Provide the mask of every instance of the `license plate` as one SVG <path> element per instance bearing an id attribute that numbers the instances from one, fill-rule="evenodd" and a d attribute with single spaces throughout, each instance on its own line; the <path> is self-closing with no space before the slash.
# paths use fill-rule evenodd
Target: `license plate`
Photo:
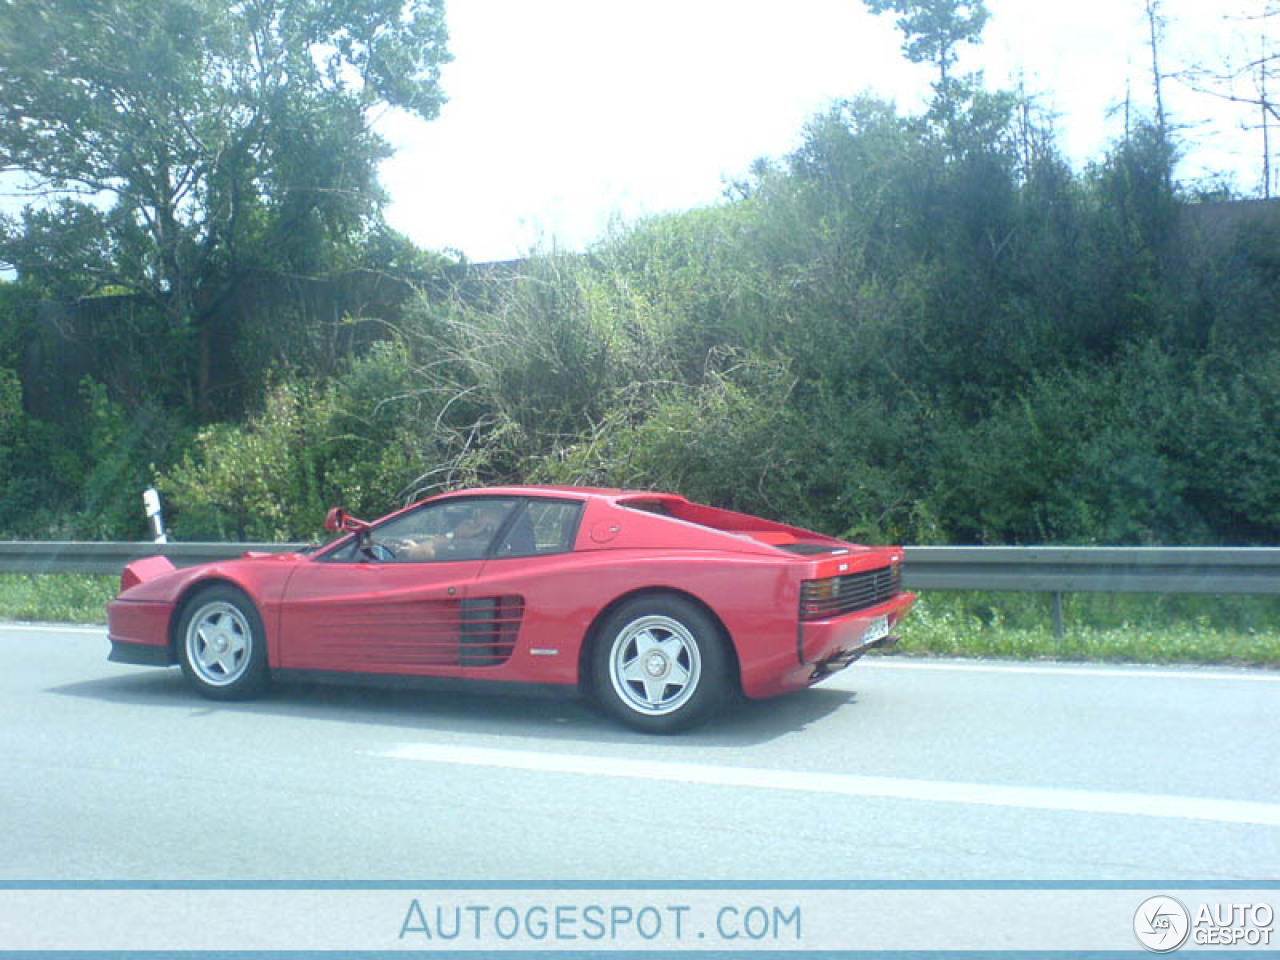
<path id="1" fill-rule="evenodd" d="M 888 616 L 881 616 L 872 621 L 864 633 L 862 638 L 861 645 L 866 645 L 874 642 L 887 636 L 889 632 Z"/>

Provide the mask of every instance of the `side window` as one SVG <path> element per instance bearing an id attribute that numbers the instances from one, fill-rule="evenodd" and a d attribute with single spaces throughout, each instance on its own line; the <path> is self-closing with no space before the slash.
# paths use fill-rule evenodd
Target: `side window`
<path id="1" fill-rule="evenodd" d="M 429 504 L 373 527 L 370 548 L 362 554 L 353 543 L 327 558 L 338 563 L 370 560 L 387 563 L 440 562 L 474 560 L 484 557 L 520 500 L 508 497 L 480 497 Z"/>
<path id="2" fill-rule="evenodd" d="M 566 501 L 531 499 L 506 532 L 494 555 L 499 558 L 561 553 L 571 551 L 583 505 L 577 501 Z"/>
<path id="3" fill-rule="evenodd" d="M 475 560 L 484 557 L 520 501 L 513 498 L 477 498 L 430 505 L 382 525 L 374 531 L 375 543 L 382 543 L 392 553 L 387 559 L 398 562 L 451 561 Z"/>

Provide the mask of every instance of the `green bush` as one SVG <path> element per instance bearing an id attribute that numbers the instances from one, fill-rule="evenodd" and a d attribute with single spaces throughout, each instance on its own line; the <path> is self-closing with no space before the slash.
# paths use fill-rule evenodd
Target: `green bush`
<path id="1" fill-rule="evenodd" d="M 170 521 L 176 535 L 186 539 L 243 540 L 303 540 L 319 533 L 327 507 L 341 504 L 356 514 L 379 515 L 405 498 L 434 451 L 429 427 L 434 399 L 420 395 L 411 360 L 399 342 L 376 343 L 364 356 L 351 362 L 343 374 L 327 384 L 288 379 L 268 391 L 263 409 L 242 425 L 218 424 L 198 432 L 193 449 L 157 485 L 173 509 Z"/>
<path id="2" fill-rule="evenodd" d="M 233 390 L 259 399 L 248 417 L 191 430 L 190 330 L 168 330 L 166 350 L 183 362 L 132 389 L 116 364 L 82 390 L 76 415 L 66 424 L 40 424 L 21 414 L 12 377 L 0 375 L 0 504 L 12 527 L 114 536 L 140 529 L 137 494 L 156 471 L 179 537 L 297 539 L 315 534 L 325 507 L 338 503 L 367 516 L 446 487 L 541 480 L 663 488 L 863 541 L 933 543 L 1274 543 L 1280 536 L 1280 355 L 1271 316 L 1280 300 L 1280 236 L 1264 206 L 1219 211 L 1180 194 L 1171 176 L 1175 145 L 1141 119 L 1100 161 L 1075 174 L 1031 104 L 964 82 L 921 117 L 868 97 L 838 104 L 811 121 L 791 156 L 757 164 L 720 204 L 618 227 L 583 255 L 539 254 L 515 264 L 439 271 L 390 234 L 370 253 L 426 282 L 424 297 L 377 324 L 321 323 L 314 303 L 239 341 L 247 380 Z M 29 327 L 36 313 L 17 291 L 0 287 L 0 307 Z M 0 329 L 0 363 L 16 364 L 23 337 Z M 148 333 L 165 318 L 153 308 L 139 318 Z M 111 334 L 135 354 L 129 323 Z"/>

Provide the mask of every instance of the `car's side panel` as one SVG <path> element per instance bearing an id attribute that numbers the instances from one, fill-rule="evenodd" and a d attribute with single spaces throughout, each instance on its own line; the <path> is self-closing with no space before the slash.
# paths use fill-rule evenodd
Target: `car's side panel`
<path id="1" fill-rule="evenodd" d="M 520 597 L 523 601 L 523 614 L 513 654 L 505 663 L 477 669 L 473 675 L 497 681 L 573 684 L 577 682 L 576 657 L 582 638 L 596 613 L 606 587 L 592 581 L 592 571 L 573 553 L 536 558 L 533 562 L 516 559 L 492 559 L 487 562 L 473 588 L 477 594 Z"/>
<path id="2" fill-rule="evenodd" d="M 506 663 L 472 674 L 495 680 L 566 684 L 577 683 L 580 648 L 595 618 L 616 599 L 641 591 L 663 590 L 688 594 L 708 607 L 731 635 L 749 696 L 758 685 L 757 674 L 785 671 L 795 664 L 799 588 L 792 567 L 788 562 L 745 555 L 635 550 L 614 550 L 540 558 L 535 565 L 490 559 L 472 588 L 478 593 L 522 596 L 525 610 L 514 656 Z"/>
<path id="3" fill-rule="evenodd" d="M 113 641 L 162 647 L 169 644 L 171 627 L 180 610 L 183 600 L 204 586 L 215 583 L 231 584 L 244 592 L 256 605 L 262 618 L 268 649 L 268 662 L 275 666 L 278 656 L 278 616 L 279 602 L 290 576 L 307 561 L 291 553 L 271 556 L 225 561 L 169 571 L 136 584 L 123 592 L 108 605 L 109 635 Z"/>
<path id="4" fill-rule="evenodd" d="M 287 669 L 439 676 L 465 676 L 468 661 L 464 650 L 466 602 L 483 561 L 454 562 L 392 563 L 364 562 L 313 562 L 302 566 L 290 582 L 280 610 L 280 655 L 275 665 Z"/>

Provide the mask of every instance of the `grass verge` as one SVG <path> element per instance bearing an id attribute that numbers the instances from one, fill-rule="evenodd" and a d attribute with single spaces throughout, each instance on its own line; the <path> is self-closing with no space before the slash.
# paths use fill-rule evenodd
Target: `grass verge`
<path id="1" fill-rule="evenodd" d="M 901 628 L 899 652 L 908 655 L 1113 662 L 1235 664 L 1280 668 L 1280 598 L 1159 595 L 1074 594 L 1064 597 L 1065 636 L 1055 637 L 1052 627 L 1052 599 L 1048 594 L 925 593 Z M 115 594 L 119 579 L 113 576 L 0 574 L 0 619 L 78 623 L 105 623 L 105 604 Z"/>
<path id="2" fill-rule="evenodd" d="M 105 605 L 118 591 L 119 577 L 107 575 L 55 574 L 40 575 L 0 574 L 0 620 L 38 621 L 68 623 L 106 623 Z"/>
<path id="3" fill-rule="evenodd" d="M 1112 662 L 1227 664 L 1280 667 L 1280 598 L 1246 596 L 1076 594 L 1063 596 L 1064 636 L 1056 637 L 1052 628 L 1052 595 L 930 592 L 923 595 L 899 631 L 901 654 L 921 655 Z"/>

